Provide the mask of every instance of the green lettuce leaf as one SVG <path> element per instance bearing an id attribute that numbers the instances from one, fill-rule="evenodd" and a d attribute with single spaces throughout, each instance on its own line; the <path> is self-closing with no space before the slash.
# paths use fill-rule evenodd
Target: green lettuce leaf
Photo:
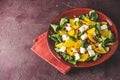
<path id="1" fill-rule="evenodd" d="M 59 44 L 62 40 L 61 39 L 61 35 L 57 34 L 53 34 L 48 37 L 56 43 L 54 44 Z"/>
<path id="2" fill-rule="evenodd" d="M 98 18 L 98 14 L 94 11 L 96 10 L 92 10 L 89 12 L 89 16 L 90 20 L 96 21 Z"/>
<path id="3" fill-rule="evenodd" d="M 67 17 L 63 17 L 65 18 L 61 18 L 60 22 L 60 26 L 63 27 L 64 24 L 70 21 L 69 20 Z"/>
<path id="4" fill-rule="evenodd" d="M 60 25 L 52 24 L 50 25 L 54 31 L 55 32 L 57 32 L 57 30 L 59 26 Z"/>

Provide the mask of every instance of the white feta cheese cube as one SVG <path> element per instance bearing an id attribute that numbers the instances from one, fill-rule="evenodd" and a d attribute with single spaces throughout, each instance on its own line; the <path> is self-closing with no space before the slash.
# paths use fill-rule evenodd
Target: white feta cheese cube
<path id="1" fill-rule="evenodd" d="M 80 55 L 81 54 L 77 53 L 73 56 L 75 56 L 75 60 L 79 60 L 80 59 Z"/>
<path id="2" fill-rule="evenodd" d="M 72 52 L 76 52 L 78 51 L 74 48 L 71 48 Z"/>
<path id="3" fill-rule="evenodd" d="M 59 49 L 59 52 L 65 52 L 66 48 L 67 47 L 63 46 Z"/>
<path id="4" fill-rule="evenodd" d="M 81 33 L 85 31 L 89 28 L 87 25 L 82 25 L 79 29 L 79 30 Z"/>
<path id="5" fill-rule="evenodd" d="M 65 27 L 66 30 L 69 31 L 72 29 L 70 25 L 70 23 L 67 23 Z"/>
<path id="6" fill-rule="evenodd" d="M 80 47 L 80 53 L 84 54 L 86 51 L 86 49 L 82 47 Z"/>
<path id="7" fill-rule="evenodd" d="M 62 40 L 65 41 L 69 38 L 67 35 L 63 34 L 62 36 Z"/>
<path id="8" fill-rule="evenodd" d="M 87 48 L 87 50 L 92 50 L 92 46 L 90 44 Z"/>
<path id="9" fill-rule="evenodd" d="M 66 26 L 65 28 L 68 32 L 69 31 L 72 29 L 70 26 Z"/>
<path id="10" fill-rule="evenodd" d="M 87 33 L 83 33 L 85 34 L 81 35 L 81 39 L 83 40 L 87 39 Z"/>
<path id="11" fill-rule="evenodd" d="M 88 55 L 89 53 L 90 57 L 94 56 L 95 54 L 94 50 L 90 49 L 89 51 L 88 49 Z"/>
<path id="12" fill-rule="evenodd" d="M 106 25 L 102 25 L 101 28 L 101 30 L 108 29 L 108 26 Z"/>

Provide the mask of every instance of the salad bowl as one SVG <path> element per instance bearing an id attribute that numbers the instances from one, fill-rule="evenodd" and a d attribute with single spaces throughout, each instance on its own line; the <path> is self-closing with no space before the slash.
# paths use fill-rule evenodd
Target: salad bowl
<path id="1" fill-rule="evenodd" d="M 102 63 L 108 59 L 114 54 L 116 49 L 117 49 L 118 43 L 118 34 L 117 29 L 115 25 L 111 19 L 101 12 L 99 11 L 95 11 L 96 13 L 98 14 L 97 18 L 98 16 L 98 21 L 102 21 L 107 22 L 107 23 L 110 27 L 109 26 L 110 31 L 114 34 L 114 44 L 109 46 L 109 51 L 104 54 L 97 60 L 92 59 L 94 60 L 92 61 L 87 61 L 87 60 L 83 62 L 79 62 L 75 63 L 72 64 L 67 61 L 64 59 L 63 60 L 63 56 L 60 55 L 55 49 L 55 44 L 56 44 L 50 37 L 53 33 L 54 35 L 54 31 L 58 32 L 50 26 L 53 26 L 51 25 L 50 24 L 47 35 L 47 40 L 49 49 L 55 58 L 56 58 L 60 61 L 61 61 L 66 64 L 72 67 L 83 68 L 87 67 L 91 67 L 99 64 Z M 61 19 L 66 17 L 75 18 L 77 14 L 78 15 L 87 14 L 91 12 L 89 11 L 94 11 L 94 10 L 93 9 L 85 8 L 77 8 L 69 10 L 63 12 L 52 20 L 51 24 L 59 24 Z"/>

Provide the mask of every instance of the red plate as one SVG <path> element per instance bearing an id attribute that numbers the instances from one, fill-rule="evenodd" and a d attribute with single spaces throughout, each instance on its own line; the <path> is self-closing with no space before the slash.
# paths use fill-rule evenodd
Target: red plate
<path id="1" fill-rule="evenodd" d="M 118 33 L 115 25 L 111 19 L 101 12 L 97 11 L 96 11 L 99 15 L 99 21 L 105 21 L 109 23 L 110 27 L 110 28 L 115 35 L 115 45 L 109 47 L 111 48 L 109 52 L 108 53 L 103 55 L 100 59 L 94 62 L 89 62 L 85 63 L 83 62 L 79 62 L 75 65 L 73 65 L 63 60 L 61 56 L 56 52 L 55 52 L 54 47 L 54 43 L 50 38 L 49 40 L 48 36 L 54 32 L 51 31 L 53 31 L 51 27 L 49 27 L 47 37 L 48 45 L 48 46 L 54 57 L 55 57 L 59 60 L 68 65 L 72 67 L 76 67 L 81 68 L 94 66 L 99 64 L 105 61 L 113 55 L 118 45 Z M 85 14 L 89 13 L 90 9 L 91 10 L 93 9 L 85 8 L 76 8 L 74 9 L 73 9 L 65 11 L 56 17 L 52 22 L 53 23 L 57 23 L 55 24 L 59 23 L 60 19 L 63 17 L 68 17 L 66 16 L 71 17 L 75 17 L 73 16 L 81 14 Z"/>

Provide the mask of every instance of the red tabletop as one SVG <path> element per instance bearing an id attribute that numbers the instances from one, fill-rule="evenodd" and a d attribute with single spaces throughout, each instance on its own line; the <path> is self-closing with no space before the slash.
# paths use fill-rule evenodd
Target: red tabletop
<path id="1" fill-rule="evenodd" d="M 120 22 L 120 9 L 119 11 L 120 5 L 120 0 L 0 0 L 0 51 L 0 80 L 120 80 L 120 51 L 119 53 L 120 45 L 114 55 L 109 59 L 105 62 L 101 64 L 94 67 L 81 69 L 73 69 L 65 75 L 62 74 L 52 66 L 37 55 L 33 52 L 30 49 L 34 43 L 33 44 L 33 39 L 35 38 L 44 32 L 48 30 L 48 26 L 51 22 L 51 20 L 65 10 L 67 10 L 73 8 L 83 7 L 92 8 L 96 10 L 98 10 L 104 13 L 113 20 L 113 21 L 118 29 L 118 33 L 119 32 Z"/>

